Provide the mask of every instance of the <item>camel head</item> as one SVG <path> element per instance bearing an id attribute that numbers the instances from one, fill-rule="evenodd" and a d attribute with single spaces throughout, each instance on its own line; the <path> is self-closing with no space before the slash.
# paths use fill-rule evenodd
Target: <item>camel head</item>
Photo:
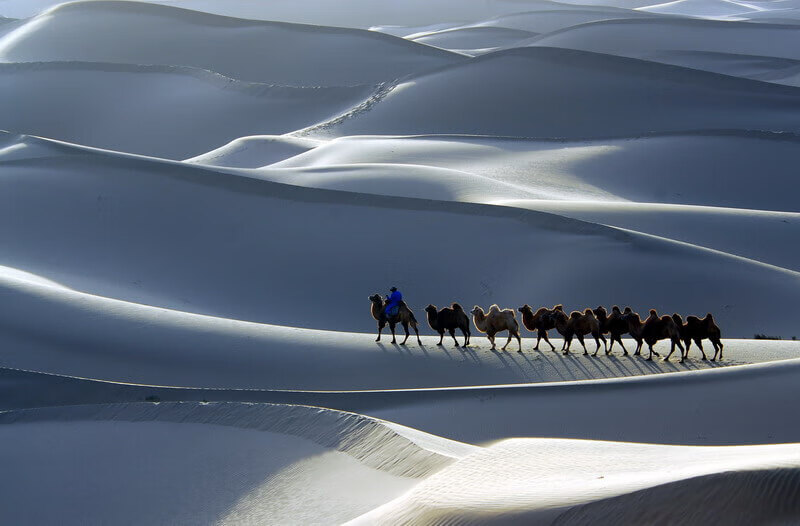
<path id="1" fill-rule="evenodd" d="M 527 314 L 532 314 L 532 308 L 527 304 L 526 304 L 516 310 L 524 314 L 529 313 Z"/>
<path id="2" fill-rule="evenodd" d="M 369 295 L 369 300 L 373 303 L 377 305 L 382 305 L 383 301 L 383 300 L 379 294 L 374 294 L 370 296 Z"/>
<path id="3" fill-rule="evenodd" d="M 431 304 L 429 304 L 424 310 L 429 313 L 434 314 L 438 312 L 435 306 Z"/>
<path id="4" fill-rule="evenodd" d="M 476 304 L 470 312 L 473 316 L 481 316 L 485 315 L 483 309 L 479 306 L 477 305 Z"/>

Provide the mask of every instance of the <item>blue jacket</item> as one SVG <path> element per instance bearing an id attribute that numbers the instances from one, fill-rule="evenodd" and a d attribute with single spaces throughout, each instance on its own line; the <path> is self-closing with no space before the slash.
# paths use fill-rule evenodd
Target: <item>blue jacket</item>
<path id="1" fill-rule="evenodd" d="M 402 300 L 402 294 L 398 291 L 394 291 L 389 298 L 385 308 L 386 314 L 399 305 Z"/>

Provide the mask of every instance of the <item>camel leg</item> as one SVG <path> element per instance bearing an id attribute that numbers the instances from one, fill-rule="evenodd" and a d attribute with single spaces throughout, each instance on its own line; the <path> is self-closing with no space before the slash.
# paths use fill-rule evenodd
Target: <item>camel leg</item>
<path id="1" fill-rule="evenodd" d="M 415 333 L 418 343 L 418 345 L 422 346 L 422 344 L 421 340 L 419 336 L 418 327 L 416 322 L 412 322 L 412 327 Z"/>
<path id="2" fill-rule="evenodd" d="M 379 320 L 378 325 L 378 335 L 375 341 L 378 342 L 381 340 L 381 334 L 386 324 L 386 322 L 380 322 Z"/>
<path id="3" fill-rule="evenodd" d="M 509 329 L 508 333 L 509 331 L 508 339 L 506 343 L 502 348 L 501 350 L 505 351 L 507 347 L 511 341 L 513 336 L 512 332 Z"/>
<path id="4" fill-rule="evenodd" d="M 572 338 L 571 334 L 570 336 L 566 335 L 562 335 L 562 336 L 564 340 L 562 347 L 563 354 L 565 355 L 569 354 L 571 345 Z"/>
<path id="5" fill-rule="evenodd" d="M 487 336 L 491 343 L 491 349 L 489 350 L 496 350 L 495 335 L 495 333 L 487 333 Z"/>
<path id="6" fill-rule="evenodd" d="M 403 341 L 399 344 L 401 345 L 405 345 L 410 335 L 409 333 L 408 326 L 408 322 L 404 321 L 401 324 L 403 328 L 405 333 L 405 337 Z"/>
<path id="7" fill-rule="evenodd" d="M 540 331 L 543 333 L 543 337 L 546 343 L 550 346 L 552 351 L 555 351 L 555 346 L 551 343 L 547 334 L 547 331 Z M 537 346 L 538 348 L 538 343 Z"/>
<path id="8" fill-rule="evenodd" d="M 634 355 L 641 355 L 641 350 L 643 343 L 643 341 L 638 339 L 635 339 L 635 340 L 637 344 L 636 351 L 635 349 Z"/>
<path id="9" fill-rule="evenodd" d="M 717 352 L 717 348 L 718 346 L 719 354 L 719 359 L 722 360 L 723 358 L 723 345 L 721 341 L 722 340 L 716 339 L 711 341 L 714 346 L 715 350 L 714 358 L 712 358 L 712 362 L 716 360 Z"/>
<path id="10" fill-rule="evenodd" d="M 540 341 L 541 341 L 542 337 L 541 331 L 540 329 L 537 333 L 537 341 L 535 347 L 534 346 L 533 350 L 538 350 Z"/>
<path id="11" fill-rule="evenodd" d="M 578 334 L 577 337 L 579 342 L 583 348 L 584 350 L 584 355 L 588 355 L 589 354 L 587 349 L 586 348 L 583 335 Z M 598 346 L 599 348 L 599 343 Z"/>
<path id="12" fill-rule="evenodd" d="M 450 327 L 449 332 L 450 335 L 454 341 L 455 346 L 458 347 L 460 346 L 455 336 L 455 329 Z"/>
<path id="13" fill-rule="evenodd" d="M 625 347 L 620 335 L 616 335 L 616 337 L 615 337 L 618 342 L 623 349 L 623 355 L 627 356 L 629 354 L 626 348 Z"/>
<path id="14" fill-rule="evenodd" d="M 706 360 L 707 358 L 704 351 L 701 340 L 696 338 L 695 342 L 702 354 L 702 360 Z M 687 350 L 687 356 L 688 354 L 689 344 L 686 348 Z"/>
<path id="15" fill-rule="evenodd" d="M 440 336 L 440 340 L 436 345 L 438 346 L 442 346 L 443 344 L 443 342 L 444 332 L 442 331 L 439 332 Z"/>
<path id="16" fill-rule="evenodd" d="M 679 349 L 681 354 L 681 358 L 680 363 L 684 362 L 688 354 L 680 340 L 681 339 L 675 339 L 677 340 L 673 340 L 673 345 L 677 345 Z"/>
<path id="17" fill-rule="evenodd" d="M 610 339 L 609 352 L 612 352 L 613 350 L 613 346 L 615 341 L 615 337 L 612 335 L 610 335 Z"/>
<path id="18" fill-rule="evenodd" d="M 515 331 L 515 336 L 518 342 L 519 347 L 518 350 L 519 353 L 522 353 L 521 337 L 518 331 L 516 333 Z"/>
<path id="19" fill-rule="evenodd" d="M 464 345 L 462 346 L 466 347 L 468 346 L 470 341 L 471 335 L 470 331 L 468 329 L 466 330 L 462 329 L 462 333 L 464 334 L 465 340 Z"/>
<path id="20" fill-rule="evenodd" d="M 670 351 L 666 357 L 665 356 L 664 361 L 669 361 L 669 359 L 673 353 L 675 349 L 675 343 L 673 340 L 671 343 L 671 347 Z M 679 360 L 682 361 L 683 361 L 683 359 Z"/>
<path id="21" fill-rule="evenodd" d="M 593 334 L 593 336 L 596 342 L 597 347 L 593 355 L 593 356 L 597 356 L 600 346 L 600 339 L 602 339 L 605 349 L 605 354 L 608 354 L 608 350 L 606 346 L 606 341 L 605 337 L 601 334 Z"/>
<path id="22" fill-rule="evenodd" d="M 396 344 L 396 337 L 395 332 L 396 322 L 389 322 L 390 332 L 391 330 L 392 336 L 392 344 Z"/>
<path id="23" fill-rule="evenodd" d="M 646 360 L 651 361 L 654 353 L 653 346 L 652 344 L 648 343 L 649 349 L 649 354 L 647 359 L 646 357 Z"/>

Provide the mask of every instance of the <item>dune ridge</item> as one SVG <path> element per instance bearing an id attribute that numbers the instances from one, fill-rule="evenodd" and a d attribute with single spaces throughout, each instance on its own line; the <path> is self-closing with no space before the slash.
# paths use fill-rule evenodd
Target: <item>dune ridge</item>
<path id="1" fill-rule="evenodd" d="M 164 403 L 108 404 L 30 409 L 0 412 L 0 425 L 14 425 L 57 420 L 82 421 L 125 421 L 129 422 L 156 421 L 220 425 L 253 429 L 297 436 L 350 455 L 367 466 L 399 476 L 421 478 L 474 451 L 474 447 L 438 437 L 429 436 L 414 430 L 361 415 L 308 406 L 291 405 L 232 403 L 162 402 Z"/>
<path id="2" fill-rule="evenodd" d="M 383 34 L 363 30 L 238 19 L 150 3 L 90 1 L 61 4 L 43 12 L 0 39 L 0 60 L 7 62 L 51 62 L 56 61 L 176 65 L 211 70 L 239 80 L 294 86 L 325 86 L 375 84 L 395 79 L 419 71 L 457 62 L 463 57 L 442 50 Z M 84 32 L 84 37 L 79 40 L 69 37 L 76 32 Z M 99 25 L 103 25 L 104 31 L 91 31 Z"/>

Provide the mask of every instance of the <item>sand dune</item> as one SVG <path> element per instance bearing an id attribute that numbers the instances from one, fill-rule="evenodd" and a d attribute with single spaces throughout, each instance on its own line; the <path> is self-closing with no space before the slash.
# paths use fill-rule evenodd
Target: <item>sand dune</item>
<path id="1" fill-rule="evenodd" d="M 794 59 L 800 58 L 797 46 L 800 35 L 795 25 L 751 24 L 740 22 L 725 22 L 709 20 L 675 19 L 628 19 L 596 22 L 565 29 L 536 39 L 532 45 L 576 49 L 636 58 L 648 53 L 671 51 L 714 52 Z"/>
<path id="2" fill-rule="evenodd" d="M 443 51 L 379 33 L 360 30 L 261 22 L 224 17 L 147 3 L 90 1 L 64 4 L 34 17 L 0 40 L 0 60 L 7 62 L 28 62 L 75 61 L 189 66 L 213 71 L 235 79 L 272 84 L 300 86 L 319 86 L 373 84 L 391 80 L 413 73 L 454 63 L 463 58 Z M 81 39 L 70 38 L 77 33 L 84 35 Z M 101 25 L 104 31 L 92 31 Z"/>
<path id="3" fill-rule="evenodd" d="M 510 185 L 518 192 L 555 200 L 606 201 L 629 201 L 696 205 L 796 212 L 800 210 L 792 193 L 774 192 L 774 188 L 791 188 L 795 178 L 793 163 L 800 153 L 800 144 L 793 135 L 731 131 L 653 136 L 628 139 L 584 141 L 540 141 L 491 137 L 435 136 L 388 137 L 382 136 L 344 137 L 323 144 L 317 148 L 275 164 L 272 168 L 313 168 L 322 170 L 330 166 L 369 164 L 439 167 L 488 178 L 489 182 L 472 189 L 468 183 L 471 175 L 462 175 L 462 185 L 446 185 L 448 191 L 466 200 L 487 201 L 507 195 L 503 189 Z M 413 184 L 387 185 L 383 185 L 384 192 L 418 192 Z M 407 177 L 413 178 L 415 171 L 407 168 Z M 753 175 L 758 173 L 758 184 L 754 184 Z M 765 162 L 770 166 L 768 170 L 762 169 Z M 335 181 L 335 171 L 330 178 Z"/>
<path id="4" fill-rule="evenodd" d="M 152 523 L 235 524 L 244 521 L 303 522 L 322 515 L 336 523 L 352 518 L 404 492 L 422 477 L 477 448 L 362 416 L 309 407 L 238 404 L 133 404 L 84 406 L 1 413 L 0 438 L 5 446 L 1 454 L 8 478 L 14 474 L 16 482 L 0 495 L 3 522 L 83 524 L 87 522 L 128 522 L 132 516 Z M 33 491 L 49 505 L 33 507 L 13 505 L 27 498 Z"/>
<path id="5" fill-rule="evenodd" d="M 591 53 L 539 47 L 510 50 L 481 56 L 463 65 L 455 66 L 404 81 L 373 103 L 305 131 L 313 135 L 402 134 L 452 133 L 539 137 L 581 138 L 637 135 L 642 133 L 719 129 L 797 131 L 800 92 L 792 88 L 648 62 Z M 565 114 L 565 106 L 572 110 Z"/>
<path id="6" fill-rule="evenodd" d="M 75 148 L 70 156 L 14 160 L 14 167 L 27 177 L 9 179 L 2 240 L 16 248 L 1 261 L 7 266 L 36 274 L 81 292 L 200 314 L 290 326 L 359 331 L 371 328 L 364 292 L 384 289 L 388 280 L 403 288 L 417 313 L 429 302 L 441 305 L 456 300 L 468 305 L 498 302 L 513 306 L 529 302 L 582 306 L 609 303 L 653 306 L 661 310 L 687 312 L 716 311 L 729 337 L 748 337 L 757 331 L 787 335 L 794 327 L 793 307 L 800 280 L 797 273 L 711 251 L 539 212 L 478 204 L 389 197 L 299 187 L 271 182 L 250 173 L 221 172 L 179 164 Z M 399 260 L 392 251 L 375 250 L 374 243 L 387 228 L 398 233 L 413 232 L 403 250 L 413 251 L 417 247 L 441 247 L 434 267 L 424 257 Z M 297 290 L 318 291 L 337 299 L 338 309 L 300 294 Z M 513 259 L 502 250 L 483 250 L 474 240 L 491 239 L 500 246 L 513 247 Z M 318 260 L 327 272 L 309 273 L 298 269 Z M 354 267 L 360 270 L 346 282 L 329 279 Z M 542 273 L 567 277 L 568 283 L 536 279 Z M 43 251 L 62 250 L 57 262 L 40 257 Z M 40 215 L 43 188 L 47 188 L 47 216 Z M 592 273 L 585 272 L 584 254 L 592 254 Z M 604 274 L 610 278 L 598 283 L 595 274 Z M 688 284 L 703 281 L 702 291 Z M 450 232 L 443 241 L 440 231 Z M 305 240 L 298 250 L 296 239 Z"/>
<path id="7" fill-rule="evenodd" d="M 524 522 L 530 524 L 582 524 L 657 523 L 706 524 L 710 520 L 743 525 L 755 522 L 793 520 L 800 512 L 793 495 L 800 478 L 800 448 L 797 444 L 708 448 L 534 439 L 517 439 L 502 442 L 470 456 L 432 476 L 395 501 L 354 520 L 350 524 L 440 523 L 483 524 L 510 524 Z"/>
<path id="8" fill-rule="evenodd" d="M 225 145 L 204 154 L 184 160 L 189 163 L 244 168 L 255 168 L 285 160 L 310 150 L 320 145 L 320 141 L 285 136 L 262 135 L 238 138 Z"/>
<path id="9" fill-rule="evenodd" d="M 747 15 L 747 14 L 760 11 L 765 8 L 758 7 L 754 4 L 729 0 L 675 0 L 675 1 L 657 4 L 639 8 L 637 10 L 654 13 L 678 15 L 686 15 L 700 17 L 728 17 L 738 15 Z"/>
<path id="10" fill-rule="evenodd" d="M 513 46 L 519 42 L 529 39 L 537 35 L 536 33 L 514 29 L 493 27 L 462 27 L 441 30 L 433 32 L 416 33 L 406 36 L 408 40 L 444 49 L 462 52 L 469 51 L 491 49 L 496 49 Z"/>
<path id="11" fill-rule="evenodd" d="M 182 159 L 203 153 L 242 136 L 286 132 L 336 114 L 356 104 L 372 92 L 372 87 L 308 88 L 291 88 L 239 82 L 207 71 L 181 67 L 120 65 L 89 63 L 32 63 L 28 64 L 0 64 L 0 97 L 16 103 L 0 107 L 0 128 L 95 146 L 175 159 Z M 90 120 L 76 119 L 77 114 L 91 115 Z"/>
<path id="12" fill-rule="evenodd" d="M 523 8 L 531 9 L 531 5 L 559 5 L 548 0 L 529 1 L 522 6 L 518 0 L 463 1 L 459 0 L 441 0 L 434 2 L 423 0 L 410 0 L 401 5 L 385 0 L 377 2 L 370 0 L 345 0 L 332 4 L 327 0 L 274 0 L 267 3 L 250 0 L 226 0 L 222 2 L 215 0 L 148 0 L 147 3 L 160 4 L 228 16 L 259 20 L 278 21 L 331 26 L 366 28 L 379 25 L 412 26 L 421 26 L 454 21 L 461 23 L 476 21 L 504 14 L 516 13 Z M 59 0 L 0 0 L 0 15 L 19 18 L 30 17 L 45 9 L 63 2 Z"/>
<path id="13" fill-rule="evenodd" d="M 549 33 L 573 26 L 602 20 L 652 18 L 656 16 L 645 12 L 601 6 L 594 7 L 576 6 L 551 2 L 543 2 L 526 5 L 531 11 L 509 14 L 474 23 L 456 27 L 442 28 L 427 32 L 433 39 L 438 35 L 445 36 L 449 34 L 460 35 L 462 31 L 482 29 L 507 30 L 513 30 L 517 33 L 505 33 L 510 36 L 515 35 L 521 36 L 523 32 L 543 34 Z M 523 37 L 507 44 L 522 42 Z M 414 38 L 414 35 L 405 35 L 409 38 Z M 433 41 L 424 40 L 425 44 Z"/>

